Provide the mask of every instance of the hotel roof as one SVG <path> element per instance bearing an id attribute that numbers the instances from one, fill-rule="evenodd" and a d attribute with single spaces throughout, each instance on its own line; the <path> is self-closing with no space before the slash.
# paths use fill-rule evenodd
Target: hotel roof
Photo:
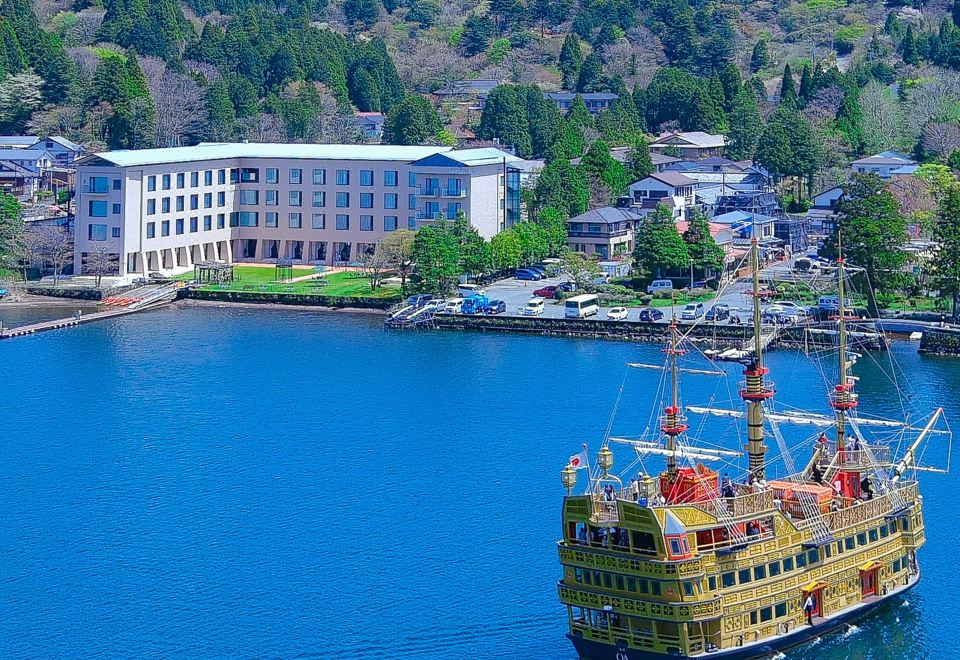
<path id="1" fill-rule="evenodd" d="M 196 146 L 134 150 L 120 150 L 97 153 L 78 160 L 78 164 L 93 164 L 100 160 L 120 167 L 156 165 L 170 163 L 247 158 L 285 158 L 290 159 L 396 161 L 411 162 L 439 153 L 447 153 L 453 151 L 452 147 L 442 146 L 354 145 L 258 143 L 202 143 Z M 479 150 L 463 150 L 469 152 Z"/>

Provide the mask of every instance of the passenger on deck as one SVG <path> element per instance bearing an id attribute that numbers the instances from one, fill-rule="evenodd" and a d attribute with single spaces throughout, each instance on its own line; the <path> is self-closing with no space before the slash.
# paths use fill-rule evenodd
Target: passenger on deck
<path id="1" fill-rule="evenodd" d="M 616 494 L 614 490 L 612 485 L 609 484 L 604 487 L 604 501 L 616 501 Z"/>
<path id="2" fill-rule="evenodd" d="M 830 508 L 831 512 L 835 512 L 840 510 L 840 506 L 838 501 L 835 499 L 833 499 Z"/>
<path id="3" fill-rule="evenodd" d="M 860 444 L 859 438 L 855 436 L 852 443 L 851 449 L 854 451 L 858 451 L 861 449 Z"/>
<path id="4" fill-rule="evenodd" d="M 735 497 L 736 493 L 732 482 L 728 474 L 724 473 L 721 483 L 721 496 L 725 498 L 730 498 Z"/>
<path id="5" fill-rule="evenodd" d="M 811 477 L 815 483 L 822 485 L 823 483 L 823 475 L 820 469 L 818 464 L 814 463 L 811 472 Z"/>
<path id="6" fill-rule="evenodd" d="M 820 444 L 821 449 L 825 449 L 827 444 L 828 440 L 827 436 L 825 432 L 822 432 L 818 440 Z"/>

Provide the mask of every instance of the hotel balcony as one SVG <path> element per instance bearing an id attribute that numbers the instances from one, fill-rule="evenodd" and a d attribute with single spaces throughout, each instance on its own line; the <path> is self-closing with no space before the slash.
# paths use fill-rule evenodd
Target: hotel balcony
<path id="1" fill-rule="evenodd" d="M 627 236 L 632 231 L 625 229 L 622 230 L 594 232 L 574 231 L 568 231 L 568 237 L 573 238 L 592 238 L 605 239 L 615 237 Z"/>
<path id="2" fill-rule="evenodd" d="M 420 197 L 429 197 L 466 198 L 468 195 L 468 191 L 466 188 L 422 187 L 418 186 L 416 189 L 416 195 Z"/>

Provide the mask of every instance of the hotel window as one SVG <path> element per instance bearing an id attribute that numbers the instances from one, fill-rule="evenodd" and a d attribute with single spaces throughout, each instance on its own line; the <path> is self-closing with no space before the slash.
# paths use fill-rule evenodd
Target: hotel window
<path id="1" fill-rule="evenodd" d="M 161 223 L 161 236 L 169 236 L 170 232 L 170 220 L 163 220 Z"/>
<path id="2" fill-rule="evenodd" d="M 314 213 L 312 216 L 312 225 L 311 225 L 313 229 L 325 229 L 325 214 L 321 213 Z"/>
<path id="3" fill-rule="evenodd" d="M 316 208 L 321 208 L 325 207 L 325 191 L 313 191 L 313 197 L 312 206 Z"/>
<path id="4" fill-rule="evenodd" d="M 373 193 L 360 193 L 360 208 L 373 208 Z"/>
<path id="5" fill-rule="evenodd" d="M 180 212 L 184 210 L 184 205 L 185 201 L 184 196 L 181 195 L 176 197 L 176 211 Z"/>
<path id="6" fill-rule="evenodd" d="M 259 180 L 259 168 L 242 168 L 240 171 L 240 181 L 246 183 L 257 183 Z"/>
<path id="7" fill-rule="evenodd" d="M 398 171 L 384 171 L 384 187 L 394 187 L 398 186 Z"/>
<path id="8" fill-rule="evenodd" d="M 203 215 L 203 225 L 204 231 L 208 231 L 212 230 L 212 215 Z"/>
<path id="9" fill-rule="evenodd" d="M 218 214 L 217 215 L 217 229 L 221 229 L 225 228 L 225 214 L 221 213 L 220 213 Z"/>
<path id="10" fill-rule="evenodd" d="M 89 190 L 92 193 L 104 193 L 108 192 L 109 186 L 109 181 L 107 177 L 90 177 Z"/>
<path id="11" fill-rule="evenodd" d="M 114 179 L 112 182 L 112 186 L 113 190 L 121 190 L 122 188 L 122 180 L 120 179 Z"/>
<path id="12" fill-rule="evenodd" d="M 416 230 L 417 226 L 417 224 L 415 216 L 408 216 L 408 219 L 407 223 L 408 229 L 412 230 Z"/>
<path id="13" fill-rule="evenodd" d="M 238 183 L 240 178 L 240 173 L 239 168 L 230 168 L 230 183 L 233 184 Z"/>
<path id="14" fill-rule="evenodd" d="M 360 215 L 360 231 L 373 231 L 373 215 Z"/>
<path id="15" fill-rule="evenodd" d="M 274 206 L 278 205 L 278 191 L 269 189 L 265 191 L 265 204 L 269 206 Z"/>
<path id="16" fill-rule="evenodd" d="M 360 170 L 360 186 L 372 186 L 374 182 L 373 170 Z"/>
<path id="17" fill-rule="evenodd" d="M 88 240 L 93 241 L 107 241 L 107 225 L 103 224 L 90 224 L 88 227 Z"/>
<path id="18" fill-rule="evenodd" d="M 230 218 L 229 223 L 230 227 L 239 227 L 239 212 L 230 212 Z"/>
<path id="19" fill-rule="evenodd" d="M 384 193 L 384 209 L 398 209 L 398 195 L 394 193 Z"/>
<path id="20" fill-rule="evenodd" d="M 251 212 L 243 211 L 239 213 L 239 225 L 245 227 L 257 227 L 259 223 L 259 212 Z"/>
<path id="21" fill-rule="evenodd" d="M 288 228 L 302 228 L 302 217 L 301 213 L 289 213 L 288 218 Z"/>
<path id="22" fill-rule="evenodd" d="M 293 206 L 297 207 L 302 206 L 302 192 L 298 190 L 289 190 L 289 206 Z"/>
<path id="23" fill-rule="evenodd" d="M 196 194 L 192 194 L 190 197 L 190 210 L 197 210 L 199 207 L 199 196 Z"/>
<path id="24" fill-rule="evenodd" d="M 416 174 L 412 171 L 408 173 L 408 185 L 411 187 L 416 187 Z"/>
<path id="25" fill-rule="evenodd" d="M 170 197 L 164 197 L 161 201 L 161 213 L 170 213 Z"/>
<path id="26" fill-rule="evenodd" d="M 349 185 L 350 181 L 350 174 L 349 170 L 336 170 L 336 185 Z"/>
<path id="27" fill-rule="evenodd" d="M 217 193 L 217 206 L 219 207 L 223 207 L 226 205 L 225 198 L 225 192 L 221 191 Z"/>
<path id="28" fill-rule="evenodd" d="M 213 170 L 208 170 L 204 172 L 204 185 L 209 186 L 213 184 Z"/>
<path id="29" fill-rule="evenodd" d="M 388 231 L 388 232 L 397 230 L 398 226 L 398 220 L 397 216 L 384 216 L 384 231 Z"/>
<path id="30" fill-rule="evenodd" d="M 213 200 L 212 193 L 204 193 L 203 208 L 207 209 L 212 208 L 213 204 Z"/>
<path id="31" fill-rule="evenodd" d="M 313 169 L 312 176 L 313 181 L 313 185 L 326 185 L 326 169 Z"/>
<path id="32" fill-rule="evenodd" d="M 298 168 L 291 168 L 289 171 L 289 175 L 288 184 L 300 184 L 302 181 L 302 170 Z"/>
<path id="33" fill-rule="evenodd" d="M 194 171 L 190 173 L 190 187 L 199 187 L 199 172 Z"/>
<path id="34" fill-rule="evenodd" d="M 148 215 L 152 215 L 156 213 L 156 199 L 148 199 L 147 201 L 146 212 Z"/>
<path id="35" fill-rule="evenodd" d="M 189 218 L 190 226 L 190 233 L 196 233 L 199 229 L 198 221 L 198 217 L 194 216 Z"/>
<path id="36" fill-rule="evenodd" d="M 275 184 L 279 183 L 279 168 L 266 168 L 266 182 L 268 183 Z"/>
<path id="37" fill-rule="evenodd" d="M 416 210 L 417 206 L 416 194 L 408 194 L 408 210 Z"/>
<path id="38" fill-rule="evenodd" d="M 121 206 L 119 203 L 115 203 L 113 204 L 112 205 L 112 213 L 116 215 L 121 213 Z"/>
<path id="39" fill-rule="evenodd" d="M 163 174 L 161 180 L 161 186 L 163 190 L 170 190 L 171 179 L 170 174 Z"/>
<path id="40" fill-rule="evenodd" d="M 447 206 L 446 215 L 447 219 L 452 219 L 456 217 L 462 206 L 460 203 L 456 203 L 448 202 Z M 503 199 L 500 203 L 502 204 Z"/>
<path id="41" fill-rule="evenodd" d="M 219 185 L 224 185 L 226 182 L 226 169 L 220 169 L 217 173 L 217 181 Z"/>
<path id="42" fill-rule="evenodd" d="M 243 205 L 257 205 L 259 202 L 259 190 L 241 190 L 239 193 L 239 202 Z"/>
<path id="43" fill-rule="evenodd" d="M 155 222 L 148 222 L 146 225 L 146 238 L 151 239 L 155 237 L 156 229 Z"/>
<path id="44" fill-rule="evenodd" d="M 348 208 L 350 204 L 349 203 L 349 193 L 345 192 L 338 192 L 336 195 L 336 206 L 339 208 Z"/>
<path id="45" fill-rule="evenodd" d="M 278 227 L 278 212 L 265 212 L 265 227 L 275 228 Z"/>
<path id="46" fill-rule="evenodd" d="M 339 214 L 336 217 L 336 230 L 349 230 L 349 215 Z"/>
<path id="47" fill-rule="evenodd" d="M 184 219 L 178 218 L 175 222 L 175 230 L 177 235 L 182 235 L 184 232 Z"/>
<path id="48" fill-rule="evenodd" d="M 177 187 L 179 190 L 185 187 L 185 173 L 177 173 L 176 177 Z"/>
<path id="49" fill-rule="evenodd" d="M 151 192 L 156 190 L 156 175 L 151 175 L 147 177 L 147 190 Z"/>

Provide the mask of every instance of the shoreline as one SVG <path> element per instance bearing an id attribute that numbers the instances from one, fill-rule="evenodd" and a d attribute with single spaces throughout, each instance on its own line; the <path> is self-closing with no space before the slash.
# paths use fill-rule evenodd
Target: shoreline
<path id="1" fill-rule="evenodd" d="M 100 304 L 96 301 L 83 299 L 54 297 L 31 294 L 24 294 L 20 299 L 14 300 L 0 300 L 0 310 L 7 308 L 17 308 L 15 309 L 58 307 L 75 308 L 79 307 L 83 308 L 96 307 Z"/>
<path id="2" fill-rule="evenodd" d="M 172 307 L 205 307 L 250 309 L 293 310 L 323 312 L 359 313 L 374 316 L 386 316 L 388 311 L 374 308 L 344 307 L 278 303 L 274 302 L 241 302 L 210 300 L 191 298 L 183 298 L 173 302 Z"/>

